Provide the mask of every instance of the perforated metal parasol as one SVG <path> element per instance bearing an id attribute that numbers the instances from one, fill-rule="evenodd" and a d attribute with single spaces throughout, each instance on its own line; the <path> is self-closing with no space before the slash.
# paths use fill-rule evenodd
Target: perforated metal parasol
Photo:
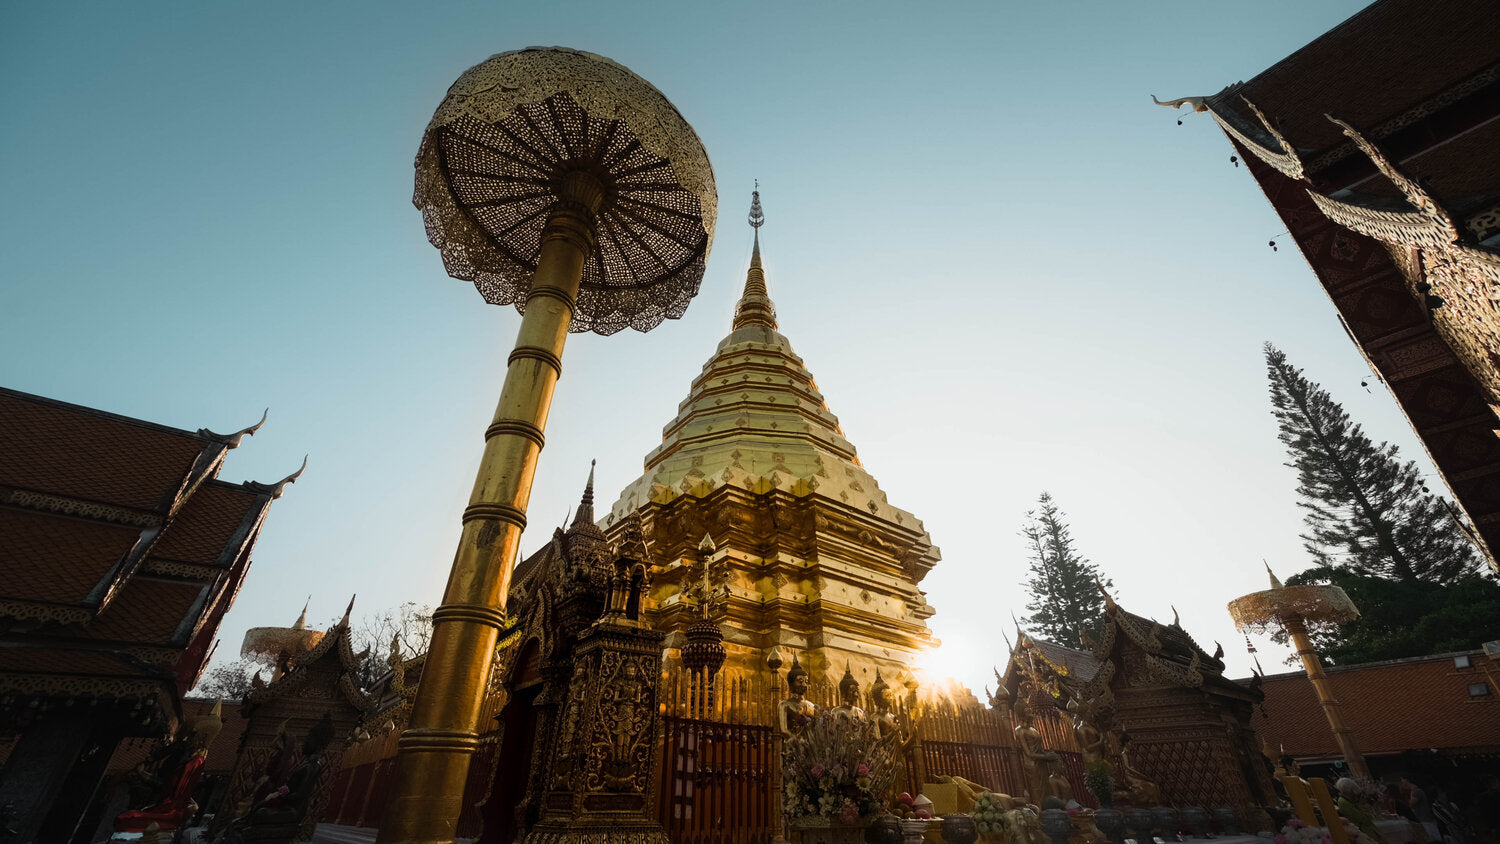
<path id="1" fill-rule="evenodd" d="M 441 252 L 449 275 L 472 282 L 488 302 L 523 309 L 540 249 L 540 235 L 564 174 L 578 169 L 592 173 L 605 187 L 605 198 L 598 214 L 597 243 L 586 263 L 570 331 L 612 334 L 627 326 L 643 331 L 683 314 L 700 287 L 718 209 L 712 169 L 700 140 L 671 103 L 654 87 L 614 61 L 589 53 L 562 48 L 530 48 L 496 55 L 465 72 L 451 88 L 427 128 L 416 161 L 415 205 L 422 211 L 429 239 Z"/>
<path id="2" fill-rule="evenodd" d="M 1360 613 L 1342 588 L 1330 585 L 1280 586 L 1279 582 L 1274 588 L 1243 596 L 1229 603 L 1228 609 L 1238 628 L 1262 634 L 1269 630 L 1286 629 L 1289 621 L 1295 626 L 1299 621 L 1306 630 L 1312 631 L 1345 623 L 1358 617 Z"/>

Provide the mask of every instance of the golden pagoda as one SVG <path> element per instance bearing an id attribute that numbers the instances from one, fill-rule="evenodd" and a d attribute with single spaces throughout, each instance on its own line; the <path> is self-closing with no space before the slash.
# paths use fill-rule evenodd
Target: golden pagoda
<path id="1" fill-rule="evenodd" d="M 643 475 L 626 487 L 602 522 L 609 539 L 617 541 L 628 522 L 641 524 L 655 564 L 653 627 L 667 633 L 668 671 L 679 666 L 686 628 L 700 619 L 692 587 L 707 564 L 722 572 L 729 592 L 714 615 L 723 630 L 728 672 L 763 672 L 773 647 L 789 660 L 793 654 L 818 682 L 831 684 L 848 669 L 867 688 L 879 668 L 885 677 L 904 676 L 918 651 L 934 644 L 925 622 L 934 613 L 917 585 L 941 556 L 917 516 L 892 505 L 861 462 L 805 365 L 780 330 L 762 262 L 758 234 L 764 219 L 757 189 L 749 219 L 756 232 L 751 262 L 730 330 L 691 387 L 675 418 L 664 429 L 662 443 L 646 456 Z"/>

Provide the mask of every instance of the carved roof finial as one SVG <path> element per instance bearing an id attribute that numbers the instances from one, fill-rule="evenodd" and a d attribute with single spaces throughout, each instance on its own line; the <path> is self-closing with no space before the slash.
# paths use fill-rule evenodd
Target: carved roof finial
<path id="1" fill-rule="evenodd" d="M 351 599 L 342 618 L 341 618 L 336 627 L 341 627 L 348 628 L 353 608 L 355 601 L 356 595 L 351 595 Z"/>
<path id="2" fill-rule="evenodd" d="M 263 416 L 257 423 L 233 433 L 227 434 L 218 434 L 206 428 L 199 429 L 197 433 L 201 436 L 217 441 L 232 449 L 237 447 L 245 436 L 255 434 L 264 424 L 268 416 L 268 407 L 263 412 Z"/>
<path id="3" fill-rule="evenodd" d="M 1206 97 L 1187 97 L 1166 101 L 1158 100 L 1153 93 L 1152 98 L 1154 103 L 1160 106 L 1170 107 L 1177 109 L 1184 105 L 1189 105 L 1195 113 L 1200 113 L 1207 112 L 1208 108 L 1205 101 Z"/>
<path id="4" fill-rule="evenodd" d="M 753 193 L 749 221 L 755 232 L 754 246 L 743 294 L 737 305 L 732 325 L 734 330 L 753 325 L 758 325 L 774 330 L 778 328 L 774 306 L 768 294 L 761 260 L 758 233 L 765 220 L 760 201 L 758 187 Z"/>
<path id="5" fill-rule="evenodd" d="M 1116 604 L 1112 597 L 1109 593 L 1101 579 L 1096 577 L 1096 585 L 1103 597 L 1106 609 L 1111 610 L 1116 608 Z"/>
<path id="6" fill-rule="evenodd" d="M 292 626 L 292 629 L 297 630 L 301 630 L 306 629 L 306 618 L 307 610 L 310 604 L 310 594 L 299 616 Z"/>
<path id="7" fill-rule="evenodd" d="M 252 481 L 247 481 L 242 484 L 244 488 L 253 492 L 270 494 L 273 500 L 280 498 L 286 486 L 295 482 L 306 469 L 308 461 L 307 455 L 305 455 L 301 465 L 296 471 L 276 482 L 268 484 Z"/>
<path id="8" fill-rule="evenodd" d="M 1173 620 L 1171 626 L 1181 629 L 1180 616 L 1175 606 L 1176 605 L 1168 604 L 1173 611 Z"/>

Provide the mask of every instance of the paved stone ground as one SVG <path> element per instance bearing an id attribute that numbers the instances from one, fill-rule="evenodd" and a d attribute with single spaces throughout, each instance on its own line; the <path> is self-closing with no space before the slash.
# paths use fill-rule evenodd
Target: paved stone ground
<path id="1" fill-rule="evenodd" d="M 376 837 L 376 829 L 334 824 L 320 823 L 315 830 L 312 844 L 374 844 Z M 472 844 L 473 839 L 460 838 L 456 840 L 455 844 Z"/>

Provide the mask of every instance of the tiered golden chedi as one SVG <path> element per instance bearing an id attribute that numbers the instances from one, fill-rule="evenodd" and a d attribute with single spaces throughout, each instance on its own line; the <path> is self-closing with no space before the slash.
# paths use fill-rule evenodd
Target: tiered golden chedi
<path id="1" fill-rule="evenodd" d="M 612 540 L 633 514 L 640 518 L 659 569 L 654 581 L 655 627 L 669 632 L 668 648 L 681 648 L 683 630 L 696 619 L 692 600 L 682 591 L 704 561 L 714 561 L 728 573 L 729 595 L 719 619 L 729 654 L 725 669 L 764 672 L 766 655 L 776 647 L 789 665 L 794 654 L 817 679 L 830 684 L 850 666 L 863 687 L 869 685 L 878 666 L 887 678 L 904 676 L 918 650 L 932 643 L 925 621 L 933 612 L 917 585 L 941 556 L 916 516 L 889 503 L 829 410 L 813 378 L 779 328 L 761 260 L 757 229 L 755 248 L 731 329 L 664 430 L 663 443 L 646 456 L 644 474 L 624 490 L 603 523 Z M 761 220 L 758 193 L 752 211 L 752 225 Z"/>

